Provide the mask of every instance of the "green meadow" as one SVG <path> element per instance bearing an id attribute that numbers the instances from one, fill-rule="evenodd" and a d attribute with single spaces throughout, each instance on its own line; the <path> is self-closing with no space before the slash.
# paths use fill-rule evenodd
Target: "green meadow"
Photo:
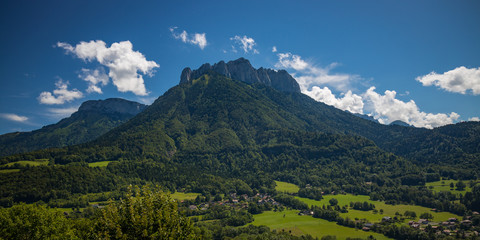
<path id="1" fill-rule="evenodd" d="M 446 212 L 433 212 L 430 208 L 414 205 L 403 205 L 405 204 L 391 205 L 386 204 L 380 201 L 375 201 L 369 200 L 369 196 L 363 195 L 358 195 L 346 194 L 344 195 L 340 194 L 338 195 L 328 195 L 322 196 L 325 198 L 320 201 L 305 198 L 297 197 L 296 198 L 306 203 L 310 206 L 314 205 L 317 206 L 329 205 L 329 200 L 333 198 L 337 199 L 339 206 L 349 205 L 350 202 L 362 202 L 366 201 L 375 205 L 375 209 L 379 212 L 374 214 L 373 210 L 369 211 L 363 211 L 351 209 L 348 209 L 348 213 L 341 213 L 340 216 L 344 217 L 348 217 L 351 219 L 366 219 L 371 222 L 375 222 L 380 221 L 385 216 L 394 217 L 396 212 L 402 214 L 406 211 L 412 211 L 416 212 L 417 216 L 425 212 L 431 213 L 434 217 L 433 221 L 444 221 L 448 219 L 453 217 L 461 219 L 461 216 L 456 215 L 452 213 Z M 383 214 L 380 214 L 380 209 L 383 209 Z M 404 221 L 408 221 L 411 219 L 407 219 Z"/>
<path id="2" fill-rule="evenodd" d="M 463 181 L 465 184 L 466 185 L 465 190 L 461 191 L 456 190 L 456 189 L 455 185 L 454 188 L 451 188 L 450 185 L 452 182 L 454 185 L 459 181 L 457 180 L 442 180 L 438 181 L 426 183 L 426 186 L 433 191 L 439 192 L 442 191 L 449 191 L 455 194 L 460 194 L 464 195 L 467 192 L 471 192 L 471 190 L 472 190 L 470 186 L 469 181 Z"/>
<path id="3" fill-rule="evenodd" d="M 0 169 L 0 174 L 5 173 L 17 172 L 21 170 L 19 169 Z"/>
<path id="4" fill-rule="evenodd" d="M 253 225 L 265 225 L 269 227 L 273 230 L 291 232 L 292 234 L 297 236 L 309 234 L 315 237 L 321 238 L 322 236 L 331 235 L 335 235 L 339 239 L 345 239 L 348 237 L 355 237 L 366 238 L 371 235 L 377 239 L 390 239 L 385 236 L 374 232 L 367 232 L 352 228 L 344 227 L 332 222 L 310 216 L 298 216 L 298 210 L 284 210 L 286 211 L 278 212 L 268 211 L 254 216 L 254 220 Z"/>
<path id="5" fill-rule="evenodd" d="M 297 185 L 285 182 L 277 181 L 275 181 L 276 185 L 275 189 L 279 192 L 292 193 L 296 193 L 299 191 L 299 187 Z"/>
<path id="6" fill-rule="evenodd" d="M 2 167 L 12 167 L 13 165 L 18 164 L 23 167 L 28 166 L 37 166 L 48 165 L 48 160 L 46 159 L 38 159 L 40 160 L 30 161 L 29 160 L 19 161 L 13 162 L 2 165 Z"/>
<path id="7" fill-rule="evenodd" d="M 201 194 L 197 193 L 191 193 L 175 192 L 170 194 L 171 198 L 177 200 L 193 200 L 198 196 Z"/>
<path id="8" fill-rule="evenodd" d="M 110 162 L 113 162 L 111 161 L 102 161 L 98 162 L 88 163 L 88 166 L 91 167 L 107 167 Z"/>

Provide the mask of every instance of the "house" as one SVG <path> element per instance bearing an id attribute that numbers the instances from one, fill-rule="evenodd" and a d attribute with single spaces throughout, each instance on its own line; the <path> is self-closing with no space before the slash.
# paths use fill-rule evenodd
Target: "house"
<path id="1" fill-rule="evenodd" d="M 443 230 L 443 233 L 447 235 L 450 235 L 451 233 L 451 231 L 449 230 Z"/>
<path id="2" fill-rule="evenodd" d="M 418 222 L 420 224 L 427 224 L 430 222 L 426 219 L 419 219 Z"/>
<path id="3" fill-rule="evenodd" d="M 451 222 L 456 222 L 457 220 L 457 218 L 449 218 L 448 221 Z"/>
<path id="4" fill-rule="evenodd" d="M 189 208 L 191 210 L 197 210 L 198 209 L 197 206 L 194 205 L 190 205 Z"/>
<path id="5" fill-rule="evenodd" d="M 365 231 L 370 231 L 370 228 L 368 227 L 363 227 L 362 230 Z"/>
<path id="6" fill-rule="evenodd" d="M 366 227 L 370 229 L 375 225 L 371 223 L 366 223 L 365 222 L 364 227 Z"/>
<path id="7" fill-rule="evenodd" d="M 392 220 L 392 218 L 388 216 L 386 216 L 382 218 L 382 222 L 391 222 Z"/>
<path id="8" fill-rule="evenodd" d="M 462 223 L 461 224 L 465 225 L 470 226 L 472 222 L 471 220 L 464 220 L 460 222 Z"/>

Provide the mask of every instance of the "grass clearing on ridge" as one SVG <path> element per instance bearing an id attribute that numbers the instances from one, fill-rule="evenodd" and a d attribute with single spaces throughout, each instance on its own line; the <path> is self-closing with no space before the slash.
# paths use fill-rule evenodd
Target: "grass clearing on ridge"
<path id="1" fill-rule="evenodd" d="M 466 192 L 471 192 L 472 190 L 469 183 L 471 181 L 462 181 L 466 184 L 465 190 L 460 191 L 456 190 L 455 186 L 454 186 L 453 190 L 450 186 L 451 183 L 455 184 L 460 181 L 456 180 L 439 180 L 441 181 L 430 182 L 426 183 L 427 188 L 431 189 L 433 191 L 437 192 L 444 191 L 448 191 L 458 195 L 459 194 L 465 195 Z M 478 185 L 478 181 L 474 181 L 477 183 Z"/>
<path id="2" fill-rule="evenodd" d="M 299 187 L 297 185 L 285 182 L 277 181 L 275 181 L 276 185 L 275 189 L 277 190 L 275 191 L 281 192 L 292 193 L 296 193 L 299 191 Z"/>
<path id="3" fill-rule="evenodd" d="M 171 198 L 177 200 L 195 200 L 197 196 L 201 195 L 198 193 L 188 193 L 180 192 L 176 192 L 174 193 L 170 193 Z"/>
<path id="4" fill-rule="evenodd" d="M 111 161 L 102 161 L 98 162 L 88 163 L 88 166 L 91 167 L 107 167 L 110 162 L 113 162 Z"/>
<path id="5" fill-rule="evenodd" d="M 19 169 L 0 169 L 0 174 L 5 173 L 18 172 L 21 170 Z"/>
<path id="6" fill-rule="evenodd" d="M 2 166 L 11 167 L 15 165 L 16 164 L 18 164 L 23 167 L 27 166 L 31 166 L 33 167 L 37 166 L 48 165 L 48 159 L 37 159 L 39 160 L 32 161 L 28 160 L 24 160 L 20 161 L 12 162 L 2 165 Z"/>

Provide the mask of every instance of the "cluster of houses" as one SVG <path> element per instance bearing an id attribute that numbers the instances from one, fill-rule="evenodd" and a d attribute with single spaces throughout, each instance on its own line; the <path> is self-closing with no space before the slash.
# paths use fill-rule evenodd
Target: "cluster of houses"
<path id="1" fill-rule="evenodd" d="M 468 227 L 471 226 L 472 222 L 468 216 L 464 220 L 460 221 L 456 218 L 450 218 L 446 221 L 442 222 L 431 222 L 426 219 L 420 219 L 417 221 L 409 221 L 409 225 L 413 228 L 419 229 L 423 231 L 425 231 L 428 226 L 432 227 L 430 228 L 437 231 L 435 232 L 438 234 L 442 234 L 450 235 L 453 233 L 457 233 L 457 228 L 460 226 Z M 473 232 L 472 234 L 476 236 L 478 236 L 478 232 Z M 478 215 L 478 212 L 475 212 L 476 215 Z"/>
<path id="2" fill-rule="evenodd" d="M 471 217 L 467 216 L 464 220 L 460 221 L 456 218 L 450 218 L 446 221 L 442 222 L 432 222 L 427 219 L 420 219 L 417 221 L 409 221 L 407 224 L 413 228 L 419 229 L 425 231 L 428 227 L 436 231 L 437 234 L 442 234 L 449 235 L 457 233 L 457 228 L 461 226 L 468 227 L 472 225 Z M 373 223 L 364 223 L 362 230 L 366 231 L 370 231 L 374 225 Z M 385 222 L 391 222 L 394 220 L 390 217 L 386 216 L 380 221 Z M 468 235 L 479 236 L 480 234 L 475 231 L 467 233 Z M 479 215 L 479 212 L 473 212 L 473 215 Z"/>
<path id="3" fill-rule="evenodd" d="M 214 202 L 208 203 L 203 203 L 199 205 L 190 205 L 189 208 L 191 210 L 202 210 L 202 211 L 206 210 L 211 206 L 219 205 L 222 206 L 230 206 L 235 208 L 239 208 L 248 209 L 248 202 L 256 201 L 257 204 L 262 205 L 268 203 L 275 205 L 281 205 L 277 202 L 268 194 L 257 193 L 257 194 L 253 196 L 249 196 L 246 194 L 238 195 L 235 193 L 230 193 L 230 199 L 225 199 L 221 201 Z"/>

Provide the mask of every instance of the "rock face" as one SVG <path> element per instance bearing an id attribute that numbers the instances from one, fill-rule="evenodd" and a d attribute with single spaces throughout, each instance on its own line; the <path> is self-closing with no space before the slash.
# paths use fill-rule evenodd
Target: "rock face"
<path id="1" fill-rule="evenodd" d="M 142 111 L 146 106 L 146 105 L 131 101 L 123 99 L 117 98 L 112 98 L 104 100 L 90 100 L 85 102 L 79 107 L 78 112 L 87 111 L 92 111 L 106 113 L 115 113 L 135 115 Z"/>
<path id="2" fill-rule="evenodd" d="M 209 71 L 213 71 L 226 76 L 226 77 L 241 81 L 248 83 L 261 83 L 274 88 L 280 91 L 291 92 L 300 92 L 300 87 L 294 78 L 284 70 L 275 71 L 277 70 L 261 68 L 255 70 L 248 60 L 243 58 L 238 59 L 227 63 L 221 61 L 213 65 L 213 66 L 207 63 L 202 65 L 199 69 L 193 71 L 188 67 L 183 70 L 181 75 L 180 84 L 185 84 L 189 83 L 194 79 L 198 78 L 205 74 Z"/>

